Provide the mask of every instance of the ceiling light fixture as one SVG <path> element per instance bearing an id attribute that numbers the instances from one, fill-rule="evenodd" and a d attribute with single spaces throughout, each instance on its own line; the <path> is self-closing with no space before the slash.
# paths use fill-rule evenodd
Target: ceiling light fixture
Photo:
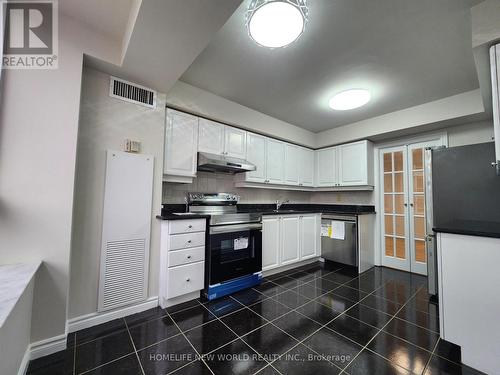
<path id="1" fill-rule="evenodd" d="M 368 103 L 371 99 L 371 95 L 369 91 L 364 89 L 351 89 L 339 93 L 329 100 L 329 106 L 335 110 L 348 110 L 357 108 L 362 106 Z"/>
<path id="2" fill-rule="evenodd" d="M 284 47 L 298 39 L 303 32 L 308 18 L 308 10 L 306 0 L 252 0 L 246 14 L 246 24 L 249 35 L 256 43 L 264 47 L 275 48 Z"/>

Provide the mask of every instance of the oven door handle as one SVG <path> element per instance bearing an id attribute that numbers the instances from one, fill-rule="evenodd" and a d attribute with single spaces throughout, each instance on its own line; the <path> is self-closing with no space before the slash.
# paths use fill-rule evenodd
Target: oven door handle
<path id="1" fill-rule="evenodd" d="M 210 234 L 227 233 L 228 233 L 251 230 L 260 230 L 262 229 L 262 225 L 261 223 L 258 223 L 254 224 L 249 224 L 233 225 L 215 226 L 210 228 Z"/>

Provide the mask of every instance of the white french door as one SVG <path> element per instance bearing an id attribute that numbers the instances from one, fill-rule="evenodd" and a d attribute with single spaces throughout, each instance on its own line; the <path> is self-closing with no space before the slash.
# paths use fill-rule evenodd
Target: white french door
<path id="1" fill-rule="evenodd" d="M 425 185 L 424 152 L 426 147 L 438 146 L 443 143 L 439 140 L 431 141 L 401 146 L 380 149 L 381 199 L 383 210 L 383 217 L 381 221 L 382 237 L 382 265 L 424 275 L 427 274 L 425 208 Z"/>

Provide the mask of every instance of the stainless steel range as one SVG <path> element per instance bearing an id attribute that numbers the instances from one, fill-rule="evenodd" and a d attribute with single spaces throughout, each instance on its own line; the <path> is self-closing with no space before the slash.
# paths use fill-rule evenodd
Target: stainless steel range
<path id="1" fill-rule="evenodd" d="M 188 193 L 189 212 L 210 215 L 205 266 L 205 296 L 210 300 L 218 298 L 255 285 L 260 284 L 262 277 L 262 218 L 260 213 L 237 213 L 238 196 L 230 193 Z"/>
<path id="2" fill-rule="evenodd" d="M 261 223 L 262 216 L 258 213 L 237 213 L 237 204 L 239 200 L 239 196 L 234 194 L 226 193 L 188 193 L 189 212 L 206 214 L 211 215 L 209 223 L 210 226 L 216 226 L 242 224 L 253 223 Z"/>

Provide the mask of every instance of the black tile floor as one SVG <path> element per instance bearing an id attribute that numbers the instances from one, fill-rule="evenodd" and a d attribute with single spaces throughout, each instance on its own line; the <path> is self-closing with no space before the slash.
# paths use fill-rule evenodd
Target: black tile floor
<path id="1" fill-rule="evenodd" d="M 377 266 L 361 275 L 339 265 L 315 263 L 265 278 L 261 285 L 212 302 L 200 299 L 165 309 L 157 308 L 71 334 L 68 338 L 68 348 L 64 351 L 32 361 L 29 366 L 28 375 L 94 375 L 225 374 L 370 374 L 476 375 L 481 373 L 460 363 L 460 348 L 439 339 L 439 322 L 437 306 L 428 302 L 426 278 Z"/>

